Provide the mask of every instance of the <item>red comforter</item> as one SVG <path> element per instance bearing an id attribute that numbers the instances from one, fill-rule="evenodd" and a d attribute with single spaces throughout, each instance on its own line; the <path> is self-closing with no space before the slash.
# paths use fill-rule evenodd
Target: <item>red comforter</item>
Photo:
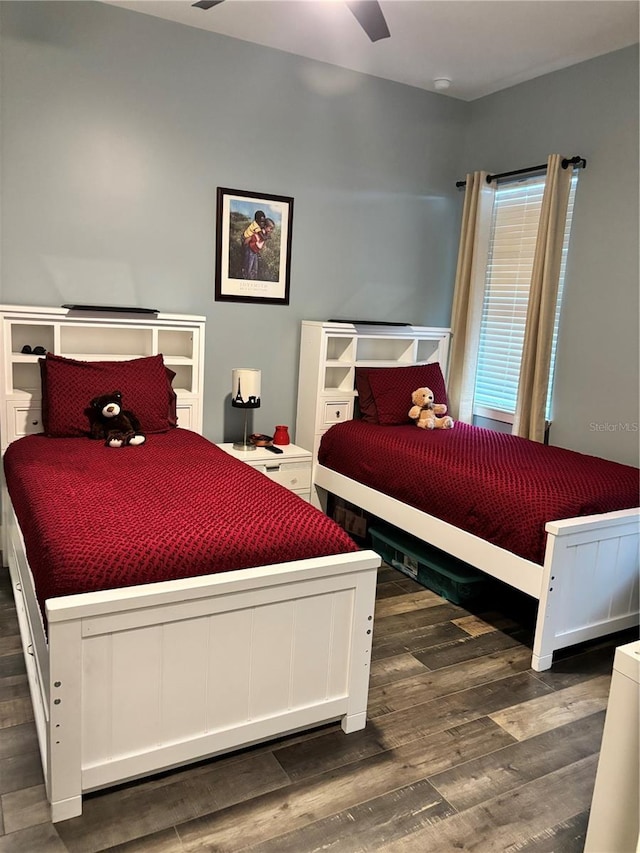
<path id="1" fill-rule="evenodd" d="M 24 437 L 8 446 L 4 460 L 8 489 L 21 527 L 40 603 L 51 597 L 187 577 L 358 550 L 355 544 L 336 524 L 305 501 L 191 431 L 177 429 L 165 434 L 149 435 L 144 446 L 113 449 L 86 438 L 50 438 L 40 435 Z"/>
<path id="2" fill-rule="evenodd" d="M 413 426 L 378 426 L 355 420 L 332 427 L 323 437 L 318 457 L 321 464 L 517 554 L 539 564 L 543 564 L 546 539 L 545 522 L 638 506 L 639 471 L 635 468 L 458 422 L 452 430 L 425 431 Z"/>

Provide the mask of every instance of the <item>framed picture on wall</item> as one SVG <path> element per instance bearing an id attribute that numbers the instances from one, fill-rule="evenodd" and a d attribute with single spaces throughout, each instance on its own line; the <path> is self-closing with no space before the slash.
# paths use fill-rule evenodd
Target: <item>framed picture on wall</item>
<path id="1" fill-rule="evenodd" d="M 215 300 L 289 305 L 293 198 L 218 187 L 217 197 Z"/>

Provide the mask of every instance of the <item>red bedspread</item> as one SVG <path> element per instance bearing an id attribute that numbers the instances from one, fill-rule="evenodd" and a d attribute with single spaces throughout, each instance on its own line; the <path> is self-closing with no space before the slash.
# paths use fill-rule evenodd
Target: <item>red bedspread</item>
<path id="1" fill-rule="evenodd" d="M 451 430 L 424 431 L 413 426 L 383 426 L 352 421 L 333 426 L 323 437 L 318 457 L 321 464 L 539 564 L 543 563 L 546 539 L 545 522 L 638 506 L 639 469 L 558 448 L 546 446 L 510 435 L 459 423 Z"/>
<path id="2" fill-rule="evenodd" d="M 8 489 L 21 527 L 40 602 L 56 596 L 149 583 L 358 550 L 352 540 L 324 514 L 257 471 L 235 459 L 192 431 L 177 429 L 168 433 L 148 436 L 144 446 L 114 449 L 85 438 L 48 438 L 40 435 L 25 437 L 9 445 L 4 460 Z"/>

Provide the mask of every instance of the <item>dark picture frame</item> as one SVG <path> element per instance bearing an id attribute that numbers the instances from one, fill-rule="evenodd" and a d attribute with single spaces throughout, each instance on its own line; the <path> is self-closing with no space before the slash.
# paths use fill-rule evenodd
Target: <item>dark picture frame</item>
<path id="1" fill-rule="evenodd" d="M 293 207 L 294 200 L 290 197 L 218 187 L 217 192 L 216 217 L 216 260 L 215 301 L 222 301 L 289 305 L 290 277 Z"/>

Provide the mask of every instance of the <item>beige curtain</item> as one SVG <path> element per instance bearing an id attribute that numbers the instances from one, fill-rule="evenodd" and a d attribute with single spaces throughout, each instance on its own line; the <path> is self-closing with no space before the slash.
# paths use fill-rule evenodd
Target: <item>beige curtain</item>
<path id="1" fill-rule="evenodd" d="M 546 401 L 547 397 L 554 323 L 570 186 L 573 167 L 562 168 L 562 155 L 549 156 L 533 266 L 519 383 L 518 397 L 512 433 L 540 442 L 544 442 Z"/>
<path id="2" fill-rule="evenodd" d="M 455 419 L 471 423 L 481 320 L 484 294 L 486 268 L 489 245 L 491 219 L 495 190 L 486 180 L 487 172 L 480 171 L 467 175 L 452 313 L 452 338 L 448 377 L 448 396 L 450 412 Z"/>

